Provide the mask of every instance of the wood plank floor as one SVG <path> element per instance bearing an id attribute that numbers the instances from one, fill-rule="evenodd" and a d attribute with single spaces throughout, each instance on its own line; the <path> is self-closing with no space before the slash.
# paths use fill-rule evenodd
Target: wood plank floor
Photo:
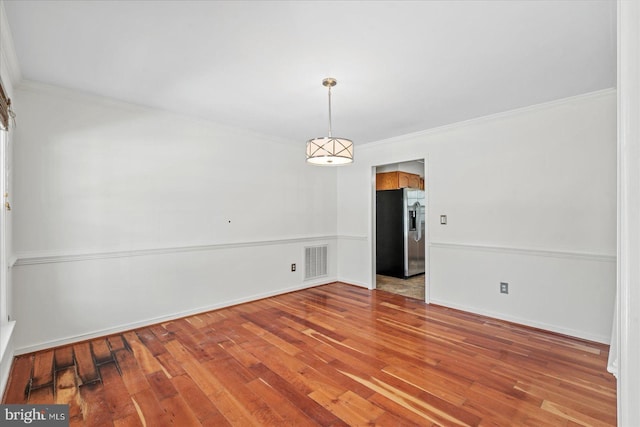
<path id="1" fill-rule="evenodd" d="M 7 403 L 69 403 L 71 426 L 132 426 L 317 425 L 328 426 L 349 425 L 539 426 L 616 425 L 616 380 L 605 371 L 608 347 L 441 307 L 381 291 L 371 291 L 339 282 L 173 321 L 99 339 L 17 357 L 3 401 Z"/>

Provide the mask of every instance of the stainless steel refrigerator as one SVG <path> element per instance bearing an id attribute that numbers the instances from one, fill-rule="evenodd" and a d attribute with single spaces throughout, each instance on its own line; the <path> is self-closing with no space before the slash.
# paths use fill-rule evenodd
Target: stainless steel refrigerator
<path id="1" fill-rule="evenodd" d="M 405 189 L 376 191 L 376 270 L 378 274 L 402 278 L 406 278 L 425 272 L 425 214 L 424 191 L 405 188 Z"/>

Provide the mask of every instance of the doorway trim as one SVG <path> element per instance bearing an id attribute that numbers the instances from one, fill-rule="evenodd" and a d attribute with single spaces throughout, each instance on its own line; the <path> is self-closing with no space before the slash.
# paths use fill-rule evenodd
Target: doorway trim
<path id="1" fill-rule="evenodd" d="M 370 232 L 372 237 L 371 242 L 371 284 L 370 289 L 376 289 L 377 285 L 376 275 L 377 273 L 376 250 L 377 241 L 376 228 L 377 223 L 376 206 L 376 176 L 378 169 L 383 166 L 393 165 L 402 163 L 423 161 L 422 174 L 425 183 L 424 187 L 425 195 L 425 232 L 424 236 L 425 240 L 425 272 L 424 276 L 425 296 L 424 302 L 429 304 L 430 300 L 430 275 L 431 271 L 430 254 L 430 245 L 431 247 L 429 220 L 430 206 L 429 175 L 428 158 L 426 155 L 421 158 L 416 158 L 404 160 L 400 160 L 388 163 L 375 165 L 371 166 L 371 203 L 370 207 L 371 211 L 371 227 Z"/>

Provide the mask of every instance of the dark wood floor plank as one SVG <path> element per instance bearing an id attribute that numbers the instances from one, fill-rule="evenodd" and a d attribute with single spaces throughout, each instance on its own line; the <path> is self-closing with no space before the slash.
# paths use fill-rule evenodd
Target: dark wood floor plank
<path id="1" fill-rule="evenodd" d="M 142 343 L 134 332 L 129 332 L 124 334 L 124 336 L 132 350 L 138 364 L 145 374 L 150 374 L 164 370 L 162 366 L 147 347 Z"/>
<path id="2" fill-rule="evenodd" d="M 313 391 L 308 385 L 304 377 L 300 373 L 306 366 L 303 362 L 280 351 L 268 345 L 263 344 L 256 340 L 254 345 L 243 344 L 243 348 L 250 352 L 256 357 L 260 359 L 261 363 L 260 367 L 264 366 L 283 378 L 300 392 L 306 395 Z"/>
<path id="3" fill-rule="evenodd" d="M 532 395 L 541 400 L 541 404 L 546 401 L 555 403 L 563 407 L 577 412 L 583 414 L 589 418 L 605 420 L 608 424 L 615 422 L 615 415 L 608 412 L 612 402 L 608 402 L 590 398 L 581 394 L 575 393 L 567 389 L 557 388 L 549 386 L 543 387 L 531 385 L 522 385 L 518 384 L 516 388 L 523 391 L 528 395 Z"/>
<path id="4" fill-rule="evenodd" d="M 81 384 L 89 384 L 99 380 L 99 375 L 94 362 L 89 342 L 82 342 L 84 343 L 77 344 L 73 346 L 74 354 L 74 358 L 76 363 L 78 374 L 81 380 Z"/>
<path id="5" fill-rule="evenodd" d="M 94 357 L 95 363 L 99 365 L 113 361 L 113 357 L 110 348 L 106 339 L 99 339 L 91 341 L 91 349 Z"/>
<path id="6" fill-rule="evenodd" d="M 468 399 L 463 405 L 464 408 L 476 414 L 482 413 L 484 418 L 496 420 L 500 426 L 509 424 L 518 425 L 524 420 L 528 421 L 529 425 L 548 425 L 552 426 L 565 424 L 568 419 L 563 419 L 548 411 L 537 409 L 543 409 L 539 406 L 534 406 L 504 395 L 480 384 L 474 384 L 467 392 Z"/>
<path id="7" fill-rule="evenodd" d="M 33 367 L 34 354 L 17 356 L 14 360 L 10 375 L 3 400 L 3 403 L 12 404 L 23 404 L 27 403 L 28 395 L 30 390 Z"/>
<path id="8" fill-rule="evenodd" d="M 446 425 L 456 425 L 452 423 L 443 424 L 433 419 L 427 418 L 419 409 L 415 408 L 411 405 L 407 405 L 400 400 L 390 399 L 383 395 L 375 393 L 367 400 L 370 402 L 380 407 L 386 411 L 386 413 L 391 415 L 393 419 L 399 419 L 403 422 L 397 425 L 422 426 L 435 425 L 439 426 Z M 382 415 L 378 420 L 383 417 Z"/>
<path id="9" fill-rule="evenodd" d="M 219 344 L 222 348 L 236 360 L 246 368 L 251 368 L 251 367 L 259 364 L 261 361 L 251 354 L 243 349 L 239 345 L 232 341 L 226 341 Z"/>
<path id="10" fill-rule="evenodd" d="M 166 425 L 165 411 L 155 397 L 151 389 L 147 388 L 139 392 L 132 396 L 132 400 L 137 411 L 142 424 L 148 426 L 159 426 Z"/>
<path id="11" fill-rule="evenodd" d="M 109 344 L 110 349 L 114 352 L 121 350 L 124 350 L 126 347 L 125 341 L 124 341 L 123 337 L 119 335 L 114 335 L 116 336 L 111 336 L 107 337 L 107 340 Z"/>
<path id="12" fill-rule="evenodd" d="M 158 354 L 157 358 L 160 364 L 162 365 L 164 372 L 168 373 L 168 376 L 171 377 L 183 375 L 185 372 L 181 365 L 168 353 Z"/>
<path id="13" fill-rule="evenodd" d="M 157 399 L 161 401 L 167 398 L 175 396 L 177 393 L 177 391 L 171 382 L 169 377 L 163 371 L 159 371 L 152 374 L 147 374 L 147 379 L 151 388 L 155 394 Z"/>
<path id="14" fill-rule="evenodd" d="M 198 426 L 200 422 L 192 410 L 186 402 L 180 395 L 177 394 L 162 400 L 161 404 L 165 412 L 165 417 L 164 421 L 165 425 L 188 426 Z"/>
<path id="15" fill-rule="evenodd" d="M 310 426 L 318 426 L 315 422 L 307 418 L 306 414 L 299 409 L 296 405 L 260 378 L 249 383 L 249 387 L 254 390 L 269 407 L 280 416 L 283 425 Z"/>
<path id="16" fill-rule="evenodd" d="M 48 403 L 53 402 L 54 398 L 54 392 L 52 386 L 45 386 L 31 391 L 28 402 L 30 404 L 44 404 Z"/>
<path id="17" fill-rule="evenodd" d="M 109 405 L 105 395 L 103 384 L 100 382 L 92 382 L 92 383 L 81 385 L 79 388 L 81 397 L 83 402 L 82 406 L 83 412 L 83 418 L 85 426 L 91 427 L 96 426 L 102 427 L 113 426 L 112 415 L 109 409 Z"/>
<path id="18" fill-rule="evenodd" d="M 311 420 L 321 425 L 330 425 L 344 423 L 334 415 L 308 396 L 313 390 L 308 390 L 305 392 L 298 391 L 300 386 L 296 386 L 291 382 L 282 377 L 264 365 L 258 365 L 251 368 L 258 374 L 260 379 L 279 393 L 292 403 Z"/>
<path id="19" fill-rule="evenodd" d="M 369 414 L 361 413 L 348 405 L 338 397 L 335 397 L 328 394 L 322 389 L 315 389 L 309 396 L 332 413 L 336 414 L 339 418 L 351 426 L 362 425 L 375 425 L 375 418 L 383 414 L 384 410 L 380 409 Z M 371 404 L 365 400 L 365 401 L 368 407 Z"/>
<path id="20" fill-rule="evenodd" d="M 177 390 L 190 407 L 192 411 L 201 423 L 210 423 L 214 425 L 221 426 L 230 425 L 214 404 L 188 375 L 180 375 L 172 378 L 171 380 Z"/>
<path id="21" fill-rule="evenodd" d="M 294 356 L 301 351 L 299 348 L 276 335 L 264 329 L 264 327 L 259 326 L 252 322 L 247 322 L 242 324 L 243 327 L 252 333 L 266 341 L 272 345 L 276 347 L 290 355 Z"/>
<path id="22" fill-rule="evenodd" d="M 157 325 L 152 325 L 147 328 L 152 331 L 156 338 L 158 340 L 162 343 L 164 343 L 170 340 L 175 339 L 174 334 L 167 330 L 161 325 L 159 324 L 155 324 Z"/>
<path id="23" fill-rule="evenodd" d="M 177 341 L 171 341 L 165 344 L 165 345 L 170 354 L 179 362 L 187 374 L 198 386 L 207 397 L 211 398 L 219 395 L 223 392 L 224 388 L 214 375 L 213 377 L 206 368 L 195 360 L 191 358 L 191 353 Z"/>
<path id="24" fill-rule="evenodd" d="M 404 379 L 389 375 L 387 375 L 383 372 L 371 377 L 361 376 L 348 372 L 344 374 L 351 376 L 355 380 L 365 385 L 379 394 L 409 409 L 430 421 L 446 425 L 478 425 L 481 418 L 469 411 L 465 409 L 450 403 L 434 395 L 419 389 L 409 382 Z"/>
<path id="25" fill-rule="evenodd" d="M 54 349 L 54 355 L 55 369 L 60 370 L 65 369 L 74 365 L 73 346 L 64 346 Z"/>
<path id="26" fill-rule="evenodd" d="M 145 327 L 132 331 L 15 358 L 4 401 L 10 403 L 41 403 L 66 403 L 70 405 L 70 426 L 108 425 L 123 426 L 327 425 L 435 426 L 446 425 L 490 426 L 535 425 L 572 426 L 577 425 L 616 426 L 616 381 L 606 370 L 608 346 L 459 311 L 380 291 L 372 291 L 338 282 Z"/>
<path id="27" fill-rule="evenodd" d="M 118 419 L 113 421 L 114 427 L 144 427 L 140 418 L 138 414 L 129 415 L 124 418 Z"/>
<path id="28" fill-rule="evenodd" d="M 281 417 L 276 413 L 249 388 L 247 379 L 252 380 L 256 378 L 254 374 L 251 379 L 237 371 L 239 367 L 244 369 L 236 360 L 228 360 L 209 361 L 204 364 L 209 370 L 220 382 L 228 392 L 230 397 L 233 397 L 259 425 L 280 425 L 283 421 Z"/>
<path id="29" fill-rule="evenodd" d="M 189 316 L 184 319 L 188 322 L 194 327 L 198 329 L 201 329 L 207 326 L 209 326 L 208 325 L 207 321 L 203 318 L 204 317 L 199 315 L 195 315 L 193 316 Z"/>
<path id="30" fill-rule="evenodd" d="M 201 361 L 206 361 L 211 359 L 211 355 L 200 345 L 199 341 L 204 341 L 204 336 L 200 333 L 201 332 L 182 319 L 177 320 L 162 325 L 168 330 L 174 334 L 175 339 L 181 343 L 185 349 L 187 349 L 196 360 Z"/>
<path id="31" fill-rule="evenodd" d="M 228 312 L 219 310 L 217 311 L 213 311 L 206 313 L 205 313 L 208 318 L 208 324 L 211 325 L 215 323 L 220 323 L 226 321 L 228 317 Z"/>
<path id="32" fill-rule="evenodd" d="M 140 340 L 147 348 L 153 356 L 157 356 L 166 352 L 166 350 L 162 344 L 162 343 L 156 336 L 150 328 L 144 328 L 136 331 L 136 334 Z"/>
<path id="33" fill-rule="evenodd" d="M 78 385 L 78 378 L 76 375 L 75 368 L 71 366 L 56 372 L 55 391 L 55 403 L 69 405 L 69 418 L 72 420 L 82 421 L 83 417 L 81 405 L 82 401 L 79 394 Z"/>
<path id="34" fill-rule="evenodd" d="M 341 371 L 353 371 L 353 367 L 336 360 L 327 359 L 326 362 L 322 362 L 322 354 L 301 354 L 295 357 L 305 362 L 308 366 L 324 376 L 324 381 L 329 381 L 332 387 L 340 391 L 349 390 L 355 392 L 364 398 L 368 398 L 374 391 L 353 380 L 347 376 L 341 373 Z M 344 369 L 347 365 L 351 369 Z M 303 373 L 308 371 L 306 368 Z"/>
<path id="35" fill-rule="evenodd" d="M 315 331 L 308 330 L 304 333 L 318 341 L 314 349 L 326 359 L 338 359 L 345 363 L 356 364 L 364 364 L 378 370 L 382 368 L 388 364 L 370 355 L 368 350 L 361 351 L 344 343 L 338 343 L 334 342 L 327 337 Z"/>
<path id="36" fill-rule="evenodd" d="M 419 367 L 414 365 L 406 367 L 395 365 L 391 365 L 384 368 L 383 372 L 406 380 L 413 384 L 417 387 L 443 399 L 453 404 L 462 405 L 466 400 L 466 392 L 472 383 L 464 384 L 437 374 L 437 370 L 428 365 Z"/>
<path id="37" fill-rule="evenodd" d="M 31 388 L 37 388 L 45 385 L 52 384 L 53 380 L 54 362 L 54 353 L 52 349 L 48 351 L 39 352 L 35 355 Z"/>
<path id="38" fill-rule="evenodd" d="M 122 378 L 128 393 L 132 396 L 143 390 L 150 388 L 144 373 L 138 364 L 133 353 L 126 351 L 118 351 L 116 354 L 116 358 L 121 372 Z"/>
<path id="39" fill-rule="evenodd" d="M 131 399 L 125 384 L 121 376 L 117 370 L 115 364 L 111 363 L 100 366 L 100 371 L 107 407 L 111 415 L 114 422 L 121 419 L 129 419 L 130 416 L 135 415 L 137 418 L 137 411 Z"/>

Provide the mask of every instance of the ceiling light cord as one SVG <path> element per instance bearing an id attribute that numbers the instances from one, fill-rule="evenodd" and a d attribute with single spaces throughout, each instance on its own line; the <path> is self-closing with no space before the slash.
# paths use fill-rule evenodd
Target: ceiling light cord
<path id="1" fill-rule="evenodd" d="M 332 136 L 332 118 L 331 99 L 331 85 L 329 85 L 328 88 L 328 96 L 329 104 L 328 108 L 329 118 L 329 130 L 328 135 L 330 139 Z"/>

